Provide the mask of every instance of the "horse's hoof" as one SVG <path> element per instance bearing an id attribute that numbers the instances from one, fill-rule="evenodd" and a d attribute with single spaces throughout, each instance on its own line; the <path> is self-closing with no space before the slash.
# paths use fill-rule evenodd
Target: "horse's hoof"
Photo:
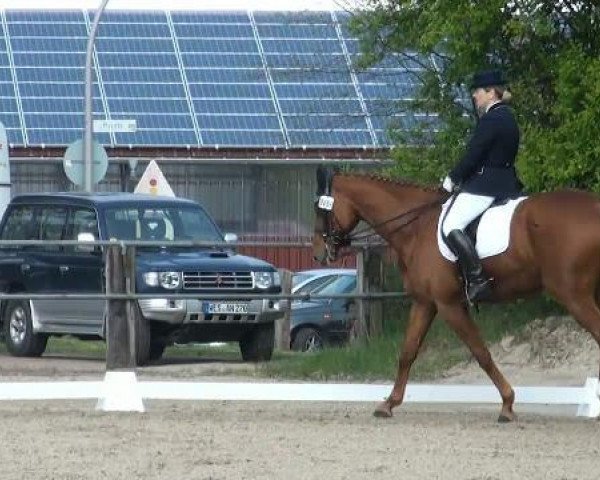
<path id="1" fill-rule="evenodd" d="M 390 405 L 385 402 L 381 404 L 380 404 L 373 413 L 374 416 L 378 418 L 389 418 L 393 416 L 392 411 Z"/>
<path id="2" fill-rule="evenodd" d="M 498 418 L 498 423 L 509 423 L 513 422 L 516 418 L 517 417 L 513 414 L 508 415 L 506 414 L 501 413 Z"/>

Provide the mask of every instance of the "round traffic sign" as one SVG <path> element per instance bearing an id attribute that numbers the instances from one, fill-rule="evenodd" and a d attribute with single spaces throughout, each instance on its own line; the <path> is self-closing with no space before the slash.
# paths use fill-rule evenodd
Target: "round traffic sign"
<path id="1" fill-rule="evenodd" d="M 66 150 L 63 159 L 63 167 L 66 175 L 73 183 L 80 186 L 84 186 L 85 181 L 84 174 L 83 149 L 84 143 L 82 138 L 71 143 Z M 97 183 L 103 179 L 106 174 L 108 165 L 108 155 L 104 147 L 94 140 L 92 143 L 92 183 Z"/>

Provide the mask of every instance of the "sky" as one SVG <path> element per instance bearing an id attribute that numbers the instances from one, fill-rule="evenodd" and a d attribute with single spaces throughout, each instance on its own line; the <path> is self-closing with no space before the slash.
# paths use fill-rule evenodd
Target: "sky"
<path id="1" fill-rule="evenodd" d="M 331 10 L 346 10 L 349 0 L 219 0 L 215 2 L 203 2 L 199 0 L 170 0 L 166 2 L 162 0 L 109 0 L 106 9 L 131 10 L 210 10 L 216 11 L 231 10 L 250 10 L 254 11 L 265 10 L 289 11 L 320 10 L 326 11 Z M 0 9 L 37 9 L 42 10 L 77 9 L 95 9 L 101 5 L 101 0 L 0 0 Z"/>

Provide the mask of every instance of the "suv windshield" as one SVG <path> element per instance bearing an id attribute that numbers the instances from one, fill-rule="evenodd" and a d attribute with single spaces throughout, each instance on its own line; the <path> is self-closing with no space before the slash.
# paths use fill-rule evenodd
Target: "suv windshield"
<path id="1" fill-rule="evenodd" d="M 223 241 L 222 235 L 205 212 L 200 208 L 185 206 L 150 206 L 146 207 L 130 207 L 110 208 L 106 210 L 106 216 L 107 235 L 109 239 L 128 240 L 176 241 L 212 241 L 219 242 Z"/>

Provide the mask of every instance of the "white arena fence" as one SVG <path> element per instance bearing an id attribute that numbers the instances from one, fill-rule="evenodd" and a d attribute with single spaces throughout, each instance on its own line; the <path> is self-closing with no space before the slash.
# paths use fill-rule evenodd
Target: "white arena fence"
<path id="1" fill-rule="evenodd" d="M 0 383 L 0 400 L 74 400 L 97 399 L 96 409 L 102 411 L 145 412 L 144 400 L 233 401 L 342 402 L 380 402 L 391 392 L 392 384 L 288 383 L 259 383 L 237 382 L 233 383 L 161 381 L 137 381 L 135 371 L 108 371 L 103 381 L 8 382 Z M 599 378 L 588 378 L 582 387 L 536 386 L 519 386 L 515 388 L 516 405 L 577 407 L 577 416 L 596 418 L 600 415 Z M 452 385 L 408 384 L 405 396 L 405 403 L 426 404 L 500 404 L 501 400 L 497 389 L 490 385 Z"/>
<path id="2" fill-rule="evenodd" d="M 74 400 L 97 399 L 97 410 L 109 412 L 114 411 L 145 412 L 144 400 L 181 400 L 260 401 L 381 402 L 390 392 L 393 384 L 288 383 L 236 383 L 159 381 L 138 381 L 134 369 L 106 371 L 104 380 L 98 381 L 4 382 L 0 382 L 0 401 L 49 400 Z M 528 405 L 577 407 L 577 415 L 592 418 L 600 417 L 600 391 L 598 378 L 588 378 L 582 387 L 538 386 L 519 386 L 515 388 L 516 405 Z M 405 395 L 405 403 L 438 404 L 500 404 L 501 400 L 498 392 L 493 385 L 454 385 L 408 384 Z M 110 294 L 0 294 L 0 300 L 40 298 L 51 299 L 79 299 L 102 298 L 109 300 L 131 300 L 139 298 L 153 298 L 157 295 L 143 295 L 130 291 L 126 293 Z M 299 299 L 316 298 L 349 298 L 364 299 L 406 297 L 404 292 L 320 296 L 280 294 L 276 295 L 251 294 L 245 295 L 236 294 L 237 299 L 246 298 Z M 69 246 L 81 244 L 76 241 L 0 241 L 0 246 L 28 245 L 45 246 L 52 244 Z M 89 245 L 111 246 L 120 245 L 124 256 L 128 247 L 145 246 L 162 246 L 164 242 L 139 242 L 85 242 Z M 230 243 L 217 244 L 204 242 L 170 242 L 169 246 L 198 247 L 216 247 L 233 248 Z M 165 298 L 228 299 L 226 295 L 164 294 Z M 261 246 L 266 244 L 259 242 L 243 242 L 236 246 Z"/>

